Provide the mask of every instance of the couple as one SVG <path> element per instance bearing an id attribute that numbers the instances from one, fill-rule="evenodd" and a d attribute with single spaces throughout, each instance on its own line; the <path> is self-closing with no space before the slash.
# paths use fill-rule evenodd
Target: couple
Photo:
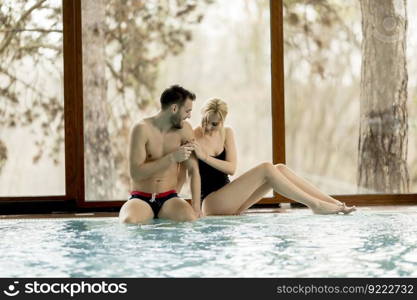
<path id="1" fill-rule="evenodd" d="M 219 99 L 213 99 L 207 102 L 202 111 L 202 124 L 193 130 L 190 124 L 184 120 L 190 118 L 195 95 L 182 87 L 174 85 L 164 91 L 160 97 L 161 111 L 156 115 L 142 120 L 132 128 L 129 147 L 129 163 L 132 191 L 128 201 L 122 206 L 119 215 L 120 222 L 138 224 L 146 223 L 154 218 L 162 218 L 177 221 L 192 221 L 206 215 L 238 215 L 259 201 L 271 188 L 276 192 L 288 198 L 306 205 L 316 214 L 333 214 L 341 212 L 346 214 L 354 211 L 356 207 L 350 207 L 322 192 L 311 184 L 298 176 L 283 164 L 262 163 L 230 182 L 228 175 L 233 175 L 236 169 L 237 157 L 233 130 L 224 124 L 228 111 L 227 104 Z M 179 192 L 185 180 L 187 171 L 189 175 L 192 197 L 191 204 L 178 197 L 177 191 Z"/>

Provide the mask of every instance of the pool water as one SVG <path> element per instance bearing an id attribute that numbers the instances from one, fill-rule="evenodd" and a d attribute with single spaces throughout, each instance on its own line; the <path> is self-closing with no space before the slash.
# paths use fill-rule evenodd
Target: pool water
<path id="1" fill-rule="evenodd" d="M 253 213 L 240 216 L 210 217 L 191 223 L 177 223 L 158 219 L 149 225 L 129 225 L 119 224 L 117 218 L 27 219 L 0 221 L 0 277 L 403 277 L 417 277 L 417 208 L 410 207 L 400 211 L 363 209 L 351 215 L 314 215 L 307 209 L 295 209 L 288 213 Z"/>

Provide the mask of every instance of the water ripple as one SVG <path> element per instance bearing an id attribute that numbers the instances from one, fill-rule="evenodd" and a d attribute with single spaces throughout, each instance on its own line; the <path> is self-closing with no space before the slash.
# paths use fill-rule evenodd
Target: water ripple
<path id="1" fill-rule="evenodd" d="M 229 217 L 209 217 L 193 223 L 178 223 L 161 220 L 145 225 L 119 225 L 117 218 L 78 219 L 0 220 L 0 277 L 7 277 L 382 277 L 417 276 L 417 228 L 416 211 L 396 212 L 364 210 L 349 216 L 314 216 L 305 209 L 289 214 L 251 214 Z"/>

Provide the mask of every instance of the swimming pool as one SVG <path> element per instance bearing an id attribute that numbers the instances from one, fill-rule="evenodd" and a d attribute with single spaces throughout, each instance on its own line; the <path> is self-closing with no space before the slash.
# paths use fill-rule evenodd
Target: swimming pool
<path id="1" fill-rule="evenodd" d="M 158 220 L 148 225 L 119 225 L 117 218 L 26 219 L 0 220 L 0 277 L 7 277 L 403 277 L 417 277 L 417 207 L 407 207 L 400 210 L 376 210 L 372 208 L 363 208 L 351 215 L 314 215 L 307 209 L 294 209 L 287 213 L 252 213 L 240 216 L 222 217 L 209 217 L 193 223 L 180 223 Z"/>

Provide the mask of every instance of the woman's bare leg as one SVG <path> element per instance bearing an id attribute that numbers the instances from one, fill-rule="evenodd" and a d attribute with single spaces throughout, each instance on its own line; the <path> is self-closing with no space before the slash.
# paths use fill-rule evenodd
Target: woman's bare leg
<path id="1" fill-rule="evenodd" d="M 335 204 L 340 205 L 343 203 L 322 192 L 317 188 L 307 181 L 302 178 L 298 176 L 289 168 L 283 164 L 277 164 L 274 166 L 296 186 L 312 196 L 324 201 Z M 249 208 L 263 198 L 264 195 L 269 192 L 272 188 L 269 184 L 265 183 L 254 192 L 241 206 L 238 211 L 238 214 Z"/>
<path id="2" fill-rule="evenodd" d="M 261 193 L 265 193 L 269 190 L 266 187 L 267 185 L 276 192 L 290 199 L 304 204 L 312 209 L 315 213 L 326 214 L 337 213 L 342 211 L 342 206 L 333 203 L 329 203 L 312 196 L 299 188 L 289 180 L 270 163 L 263 163 L 247 172 L 229 184 L 217 191 L 209 195 L 203 202 L 203 211 L 207 214 L 236 214 L 241 212 L 242 208 L 248 207 L 254 203 L 248 203 L 248 200 L 255 201 Z"/>
<path id="3" fill-rule="evenodd" d="M 298 176 L 289 168 L 283 164 L 276 164 L 275 167 L 295 185 L 304 191 L 312 196 L 324 201 L 335 204 L 340 205 L 344 204 L 321 191 L 313 185 L 306 180 Z M 271 186 L 269 184 L 265 183 L 252 194 L 241 206 L 238 211 L 238 214 L 249 208 L 263 198 L 263 196 L 271 190 Z M 346 207 L 344 212 L 349 212 L 355 210 L 355 208 Z"/>
<path id="4" fill-rule="evenodd" d="M 266 194 L 272 189 L 271 185 L 269 183 L 265 183 L 262 185 L 244 202 L 242 204 L 237 211 L 237 214 L 241 214 L 244 211 L 249 208 L 254 204 L 260 201 L 264 196 Z"/>
<path id="5" fill-rule="evenodd" d="M 335 199 L 321 191 L 309 182 L 295 174 L 290 168 L 283 164 L 278 164 L 274 166 L 295 185 L 299 188 L 301 189 L 312 196 L 324 201 L 331 203 L 337 204 L 341 204 L 343 203 Z"/>

